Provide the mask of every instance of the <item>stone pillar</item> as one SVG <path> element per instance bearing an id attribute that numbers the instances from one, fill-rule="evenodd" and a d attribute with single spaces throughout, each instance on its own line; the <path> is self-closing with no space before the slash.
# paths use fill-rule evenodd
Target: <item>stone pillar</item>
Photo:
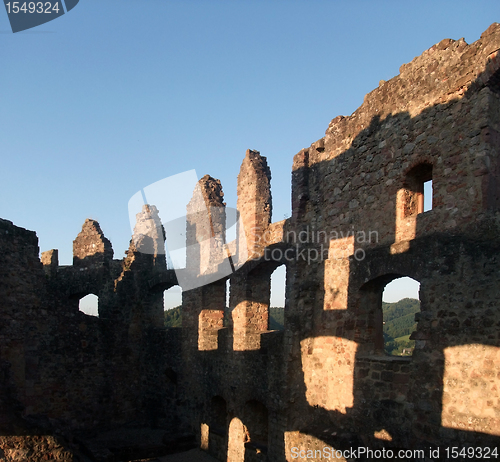
<path id="1" fill-rule="evenodd" d="M 114 292 L 128 301 L 133 300 L 138 302 L 133 304 L 135 313 L 131 318 L 130 331 L 138 337 L 144 326 L 159 328 L 163 327 L 164 319 L 163 292 L 151 289 L 154 283 L 166 275 L 166 260 L 164 243 L 165 237 L 163 229 L 156 206 L 146 204 L 136 216 L 136 223 L 128 251 L 122 265 L 122 272 L 115 282 Z M 120 317 L 124 315 L 122 308 L 119 303 L 115 307 L 116 314 L 121 313 Z"/>
<path id="2" fill-rule="evenodd" d="M 237 228 L 237 234 L 239 242 L 246 242 L 246 248 L 249 258 L 257 258 L 262 255 L 266 244 L 266 232 L 271 222 L 272 205 L 270 185 L 271 173 L 267 163 L 266 157 L 261 156 L 258 151 L 247 150 L 246 155 L 242 163 L 238 177 L 237 195 L 238 193 L 237 208 L 241 219 L 238 223 L 243 225 L 243 230 L 239 225 Z M 240 249 L 238 253 L 238 261 L 241 262 L 240 253 L 245 249 L 240 245 Z"/>
<path id="3" fill-rule="evenodd" d="M 186 245 L 187 249 L 186 266 L 190 278 L 199 279 L 198 283 L 191 281 L 191 287 L 197 287 L 207 282 L 213 281 L 230 274 L 231 270 L 225 245 L 225 231 L 226 221 L 222 187 L 220 182 L 206 174 L 197 184 L 191 200 L 187 206 Z M 222 270 L 228 273 L 221 275 Z M 222 265 L 228 266 L 223 270 Z"/>
<path id="4" fill-rule="evenodd" d="M 165 233 L 159 215 L 157 207 L 153 205 L 144 204 L 140 213 L 136 214 L 136 224 L 134 228 L 133 240 L 137 251 L 141 253 L 152 255 L 155 266 L 161 267 L 166 269 L 165 244 Z"/>
<path id="5" fill-rule="evenodd" d="M 232 271 L 225 244 L 225 204 L 223 200 L 223 193 L 220 181 L 206 175 L 197 184 L 192 198 L 187 207 L 186 240 L 187 255 L 186 260 L 186 271 L 183 286 L 183 326 L 190 327 L 184 331 L 189 344 L 193 347 L 196 343 L 199 350 L 213 350 L 218 348 L 218 330 L 223 327 L 226 293 L 225 277 L 229 275 Z M 198 341 L 193 340 L 198 332 Z M 184 299 L 188 303 L 184 306 Z"/>

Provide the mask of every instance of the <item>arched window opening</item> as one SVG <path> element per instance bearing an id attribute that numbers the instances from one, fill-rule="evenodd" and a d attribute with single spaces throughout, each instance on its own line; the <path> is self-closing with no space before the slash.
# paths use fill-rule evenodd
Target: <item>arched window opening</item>
<path id="1" fill-rule="evenodd" d="M 394 356 L 412 356 L 415 346 L 415 341 L 410 339 L 411 335 L 416 329 L 415 313 L 420 311 L 419 289 L 420 285 L 417 280 L 407 277 L 399 277 L 387 284 L 384 288 L 382 297 L 383 329 L 384 349 L 385 353 Z"/>
<path id="2" fill-rule="evenodd" d="M 98 297 L 93 294 L 89 294 L 79 299 L 79 310 L 85 314 L 98 317 L 99 316 L 98 311 Z"/>
<path id="3" fill-rule="evenodd" d="M 165 327 L 182 327 L 182 291 L 180 286 L 176 285 L 164 291 L 164 323 Z"/>
<path id="4" fill-rule="evenodd" d="M 271 275 L 271 293 L 270 298 L 269 321 L 269 330 L 284 330 L 284 314 L 285 300 L 286 278 L 286 266 L 281 264 Z"/>
<path id="5" fill-rule="evenodd" d="M 419 287 L 419 282 L 402 274 L 393 273 L 380 276 L 364 284 L 360 289 L 359 308 L 359 318 L 360 326 L 358 330 L 359 340 L 358 353 L 362 355 L 374 355 L 411 356 L 416 343 L 409 338 L 416 329 L 415 313 L 420 312 Z"/>
<path id="6" fill-rule="evenodd" d="M 432 209 L 432 165 L 428 163 L 422 163 L 411 169 L 406 176 L 404 188 L 404 217 L 407 217 L 421 213 Z"/>

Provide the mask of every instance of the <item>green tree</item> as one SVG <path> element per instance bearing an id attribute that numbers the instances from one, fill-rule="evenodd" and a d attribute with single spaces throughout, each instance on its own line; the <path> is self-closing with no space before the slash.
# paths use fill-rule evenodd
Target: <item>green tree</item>
<path id="1" fill-rule="evenodd" d="M 181 306 L 180 306 L 167 310 L 164 311 L 164 323 L 165 327 L 182 327 L 182 313 Z"/>

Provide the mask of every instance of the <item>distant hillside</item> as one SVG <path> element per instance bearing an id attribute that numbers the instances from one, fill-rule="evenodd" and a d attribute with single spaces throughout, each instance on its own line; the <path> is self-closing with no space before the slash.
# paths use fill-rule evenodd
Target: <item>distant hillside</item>
<path id="1" fill-rule="evenodd" d="M 416 299 L 406 298 L 394 303 L 387 303 L 383 302 L 382 306 L 384 317 L 384 340 L 386 353 L 394 355 L 401 355 L 404 349 L 413 349 L 415 342 L 408 338 L 411 333 L 416 330 L 416 323 L 414 319 L 415 313 L 420 311 L 420 302 Z M 284 307 L 270 307 L 270 313 L 269 326 L 270 330 L 284 330 Z M 181 306 L 164 311 L 164 323 L 165 327 L 182 327 L 182 315 Z M 226 307 L 226 318 L 224 324 L 228 324 L 227 319 L 230 311 Z"/>
<path id="2" fill-rule="evenodd" d="M 269 328 L 271 330 L 283 330 L 284 328 L 284 308 L 282 307 L 270 307 L 270 311 Z"/>
<path id="3" fill-rule="evenodd" d="M 165 327 L 182 327 L 182 315 L 181 306 L 180 306 L 167 310 L 164 311 L 164 323 Z"/>
<path id="4" fill-rule="evenodd" d="M 397 302 L 391 303 L 383 302 L 382 306 L 384 321 L 384 340 L 386 353 L 394 355 L 402 355 L 404 349 L 414 349 L 415 342 L 408 338 L 411 333 L 416 330 L 416 323 L 414 319 L 415 313 L 420 311 L 420 301 L 416 299 L 405 298 Z"/>
<path id="5" fill-rule="evenodd" d="M 181 306 L 179 306 L 174 308 L 164 311 L 164 323 L 165 327 L 182 327 L 182 315 Z M 269 325 L 270 330 L 284 330 L 284 308 L 280 307 L 270 307 L 270 314 Z M 227 314 L 230 309 L 226 308 L 226 316 L 225 325 L 227 325 Z"/>

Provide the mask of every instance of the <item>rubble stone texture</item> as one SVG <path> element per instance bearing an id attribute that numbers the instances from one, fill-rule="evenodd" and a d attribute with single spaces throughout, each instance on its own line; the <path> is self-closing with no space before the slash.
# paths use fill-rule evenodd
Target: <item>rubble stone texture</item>
<path id="1" fill-rule="evenodd" d="M 88 263 L 84 263 L 85 258 L 86 259 L 93 264 L 97 264 L 107 262 L 113 258 L 113 253 L 111 244 L 109 240 L 105 238 L 97 221 L 89 219 L 87 219 L 82 227 L 82 230 L 73 243 L 73 253 L 74 257 L 73 264 L 75 266 L 88 266 Z"/>
<path id="2" fill-rule="evenodd" d="M 333 118 L 324 137 L 294 156 L 292 172 L 292 217 L 272 224 L 270 174 L 266 159 L 255 151 L 247 151 L 238 178 L 239 238 L 235 244 L 225 242 L 226 215 L 221 182 L 207 175 L 198 184 L 186 211 L 187 267 L 181 271 L 203 279 L 203 284 L 183 288 L 182 328 L 163 328 L 163 291 L 178 283 L 174 271 L 166 267 L 159 211 L 147 204 L 138 215 L 135 236 L 124 260 L 113 260 L 111 245 L 96 222 L 88 219 L 74 242 L 74 266 L 58 266 L 56 250 L 44 252 L 40 262 L 36 234 L 0 219 L 0 459 L 11 460 L 15 452 L 28 460 L 72 460 L 73 446 L 40 435 L 62 434 L 68 443 L 75 432 L 119 427 L 131 422 L 146 428 L 159 428 L 172 435 L 181 430 L 195 435 L 200 446 L 221 461 L 292 461 L 299 450 L 314 452 L 300 460 L 319 460 L 315 452 L 324 448 L 421 449 L 428 458 L 430 447 L 498 447 L 500 442 L 500 326 L 498 253 L 500 242 L 500 24 L 492 24 L 474 44 L 446 39 L 401 67 L 400 74 L 372 91 L 352 116 Z M 420 283 L 421 311 L 416 314 L 415 349 L 412 357 L 388 357 L 383 354 L 382 293 L 389 281 L 407 275 Z M 279 266 L 286 265 L 285 331 L 268 331 L 271 273 Z M 99 297 L 99 318 L 79 312 L 78 300 L 91 292 Z M 423 212 L 423 183 L 432 179 L 432 210 Z M 235 271 L 218 279 L 214 276 L 230 255 Z M 229 316 L 225 307 L 229 284 Z"/>

